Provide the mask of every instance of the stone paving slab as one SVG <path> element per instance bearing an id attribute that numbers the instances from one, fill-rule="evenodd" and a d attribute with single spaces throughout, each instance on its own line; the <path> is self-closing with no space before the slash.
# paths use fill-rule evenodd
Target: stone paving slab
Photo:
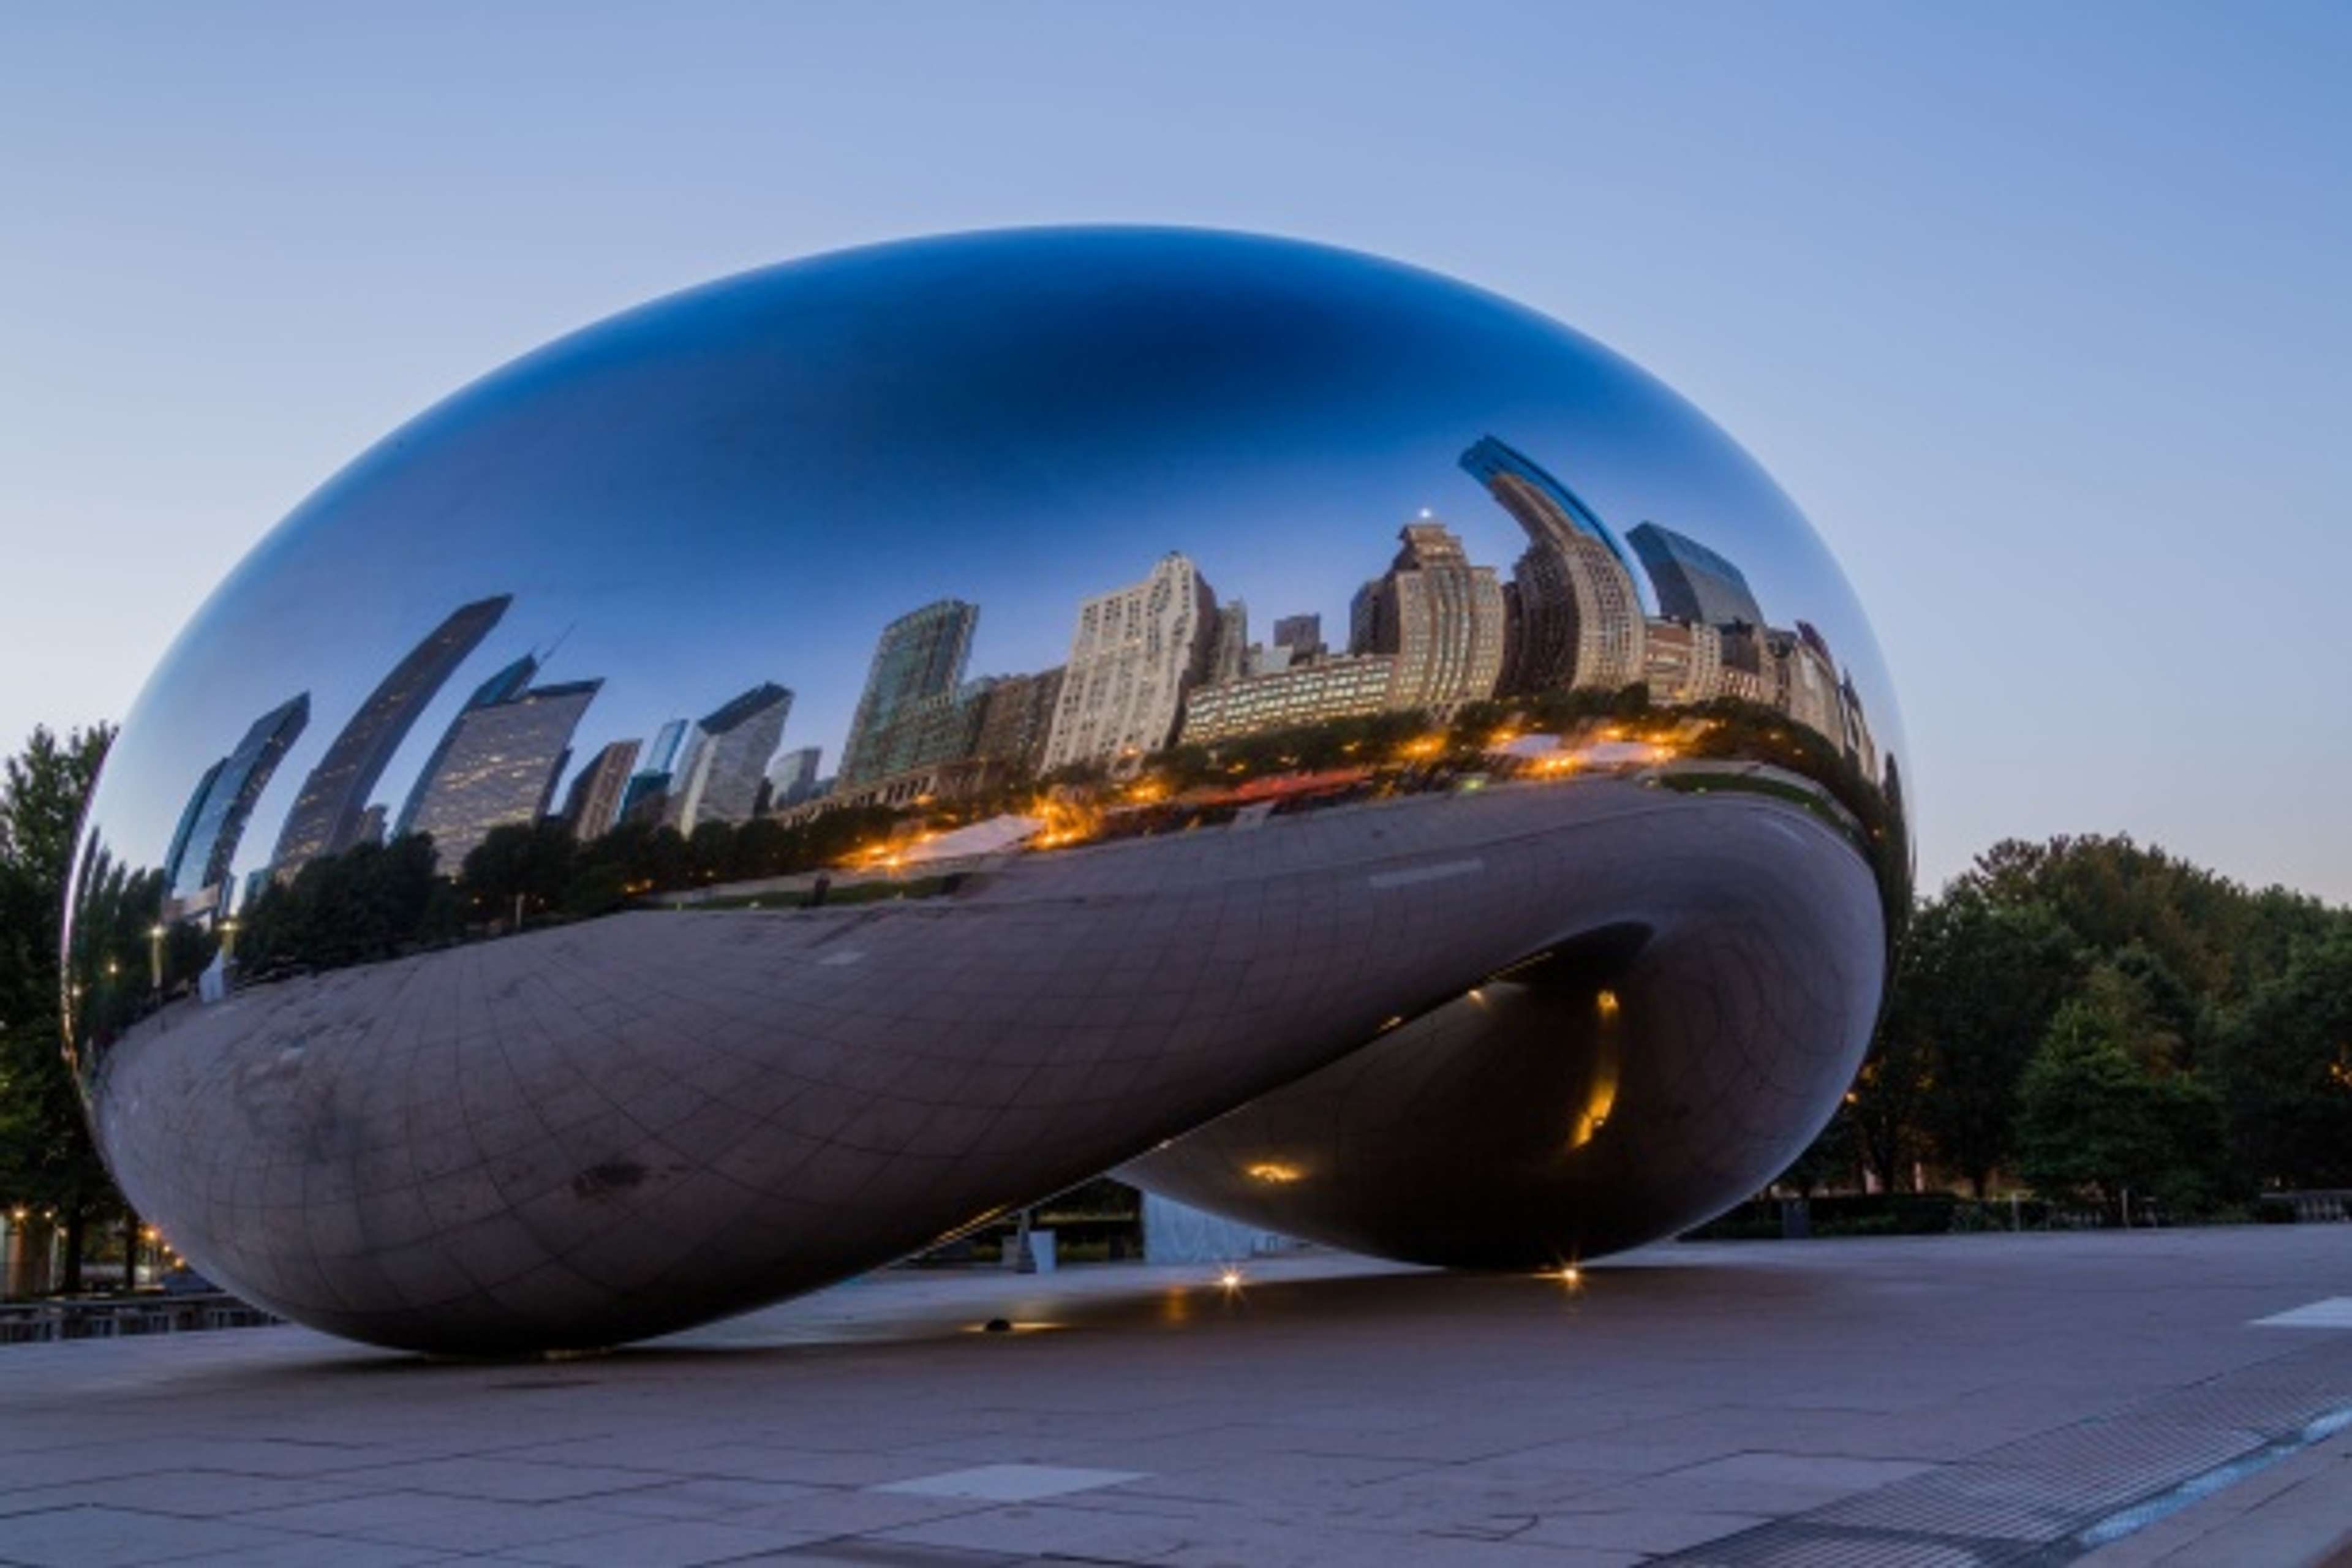
<path id="1" fill-rule="evenodd" d="M 1551 1278 L 1439 1275 L 1328 1255 L 1256 1265 L 1229 1291 L 1205 1268 L 1097 1268 L 1045 1277 L 892 1272 L 692 1333 L 603 1356 L 533 1363 L 437 1363 L 373 1352 L 293 1328 L 15 1347 L 0 1352 L 0 1563 L 105 1568 L 162 1563 L 675 1568 L 725 1563 L 908 1568 L 1003 1568 L 1051 1560 L 1199 1565 L 1418 1564 L 1577 1568 L 1658 1561 L 1728 1564 L 2051 1564 L 2082 1555 L 2102 1520 L 2150 1518 L 2094 1559 L 2104 1565 L 2320 1562 L 2352 1532 L 2352 1433 L 2299 1443 L 2352 1405 L 2352 1331 L 2256 1325 L 2352 1290 L 2352 1228 L 2320 1226 L 1664 1247 L 1586 1267 L 1577 1286 Z"/>

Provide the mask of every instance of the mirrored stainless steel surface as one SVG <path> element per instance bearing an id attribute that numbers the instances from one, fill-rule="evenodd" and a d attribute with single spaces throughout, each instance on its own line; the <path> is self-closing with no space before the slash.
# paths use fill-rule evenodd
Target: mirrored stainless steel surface
<path id="1" fill-rule="evenodd" d="M 1264 1226 L 1401 1257 L 1480 1267 L 1549 1264 L 1671 1234 L 1767 1182 L 1827 1118 L 1865 1046 L 1910 878 L 1900 730 L 1871 633 L 1832 559 L 1790 502 L 1719 429 L 1633 365 L 1551 321 L 1425 272 L 1294 242 L 1182 230 L 1046 230 L 966 236 L 830 255 L 709 285 L 595 325 L 504 368 L 394 433 L 270 532 L 190 623 L 128 718 L 86 822 L 68 941 L 68 1046 L 102 1150 L 131 1199 L 203 1272 L 299 1321 L 384 1345 L 474 1352 L 612 1344 L 740 1310 L 881 1264 L 1106 1170 Z"/>

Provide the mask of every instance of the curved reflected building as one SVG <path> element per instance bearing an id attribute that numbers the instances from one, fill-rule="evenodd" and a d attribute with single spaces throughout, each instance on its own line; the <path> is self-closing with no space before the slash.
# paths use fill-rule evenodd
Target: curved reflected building
<path id="1" fill-rule="evenodd" d="M 983 234 L 830 255 L 691 289 L 567 337 L 462 391 L 355 461 L 261 542 L 177 642 L 125 723 L 89 809 L 69 917 L 67 1042 L 101 1149 L 131 1200 L 207 1275 L 289 1316 L 353 1338 L 430 1351 L 506 1352 L 612 1344 L 742 1310 L 904 1257 L 1106 1171 L 1255 1225 L 1393 1257 L 1477 1268 L 1543 1268 L 1675 1233 L 1768 1183 L 1829 1116 L 1867 1043 L 1910 883 L 1896 707 L 1863 613 L 1801 515 L 1736 444 L 1664 387 L 1587 338 L 1486 293 L 1363 256 L 1248 237 L 1149 229 Z"/>

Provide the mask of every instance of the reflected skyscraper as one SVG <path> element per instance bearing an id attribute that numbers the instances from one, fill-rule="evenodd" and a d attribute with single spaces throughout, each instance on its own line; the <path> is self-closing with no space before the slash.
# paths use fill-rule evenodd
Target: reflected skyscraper
<path id="1" fill-rule="evenodd" d="M 807 746 L 780 752 L 768 767 L 767 774 L 769 808 L 779 810 L 802 804 L 815 795 L 823 748 Z"/>
<path id="2" fill-rule="evenodd" d="M 1693 705 L 1707 701 L 1720 694 L 1723 662 L 1722 633 L 1716 627 L 1703 622 L 1654 619 L 1645 626 L 1643 678 L 1652 701 L 1660 705 Z"/>
<path id="3" fill-rule="evenodd" d="M 1299 658 L 1312 657 L 1323 651 L 1320 615 L 1310 613 L 1276 618 L 1273 625 L 1272 643 L 1276 646 L 1288 647 Z"/>
<path id="4" fill-rule="evenodd" d="M 449 615 L 386 675 L 346 724 L 307 778 L 282 826 L 271 859 L 275 875 L 289 878 L 311 858 L 339 852 L 356 842 L 363 813 L 383 771 L 417 719 L 456 669 L 492 629 L 511 603 L 511 595 L 502 595 L 466 604 Z"/>
<path id="5" fill-rule="evenodd" d="M 957 599 L 941 599 L 898 617 L 883 627 L 847 735 L 838 776 L 845 790 L 911 764 L 888 755 L 884 737 L 904 709 L 929 700 L 950 699 L 962 680 L 979 612 L 978 605 Z"/>
<path id="6" fill-rule="evenodd" d="M 1000 678 L 992 684 L 983 698 L 974 751 L 977 756 L 1000 762 L 1023 773 L 1040 772 L 1064 680 L 1064 668 L 1057 667 L 1032 675 Z"/>
<path id="7" fill-rule="evenodd" d="M 584 843 L 608 832 L 619 816 L 623 795 L 640 748 L 640 742 L 633 739 L 610 742 L 597 752 L 575 777 L 569 792 L 563 815 L 578 840 Z"/>
<path id="8" fill-rule="evenodd" d="M 453 721 L 408 798 L 394 836 L 420 833 L 432 837 L 440 870 L 455 876 L 467 855 L 497 826 L 529 824 L 544 814 L 569 751 L 571 736 L 602 684 L 601 679 L 526 689 L 537 661 L 520 658 L 479 689 Z"/>
<path id="9" fill-rule="evenodd" d="M 1624 550 L 1598 516 L 1546 468 L 1490 435 L 1465 450 L 1460 462 L 1526 530 L 1531 545 L 1514 566 L 1517 588 L 1517 643 L 1511 656 L 1514 688 L 1524 692 L 1559 687 L 1615 689 L 1643 679 L 1643 613 Z"/>
<path id="10" fill-rule="evenodd" d="M 691 834 L 699 822 L 738 823 L 750 820 L 755 812 L 765 769 L 779 742 L 793 700 L 792 691 L 772 682 L 763 682 L 733 699 L 698 721 L 691 744 L 673 773 L 668 817 L 681 833 Z"/>
<path id="11" fill-rule="evenodd" d="M 1629 532 L 1628 539 L 1648 574 L 1662 617 L 1703 625 L 1722 626 L 1738 622 L 1763 625 L 1764 615 L 1743 574 L 1731 561 L 1685 535 L 1653 522 L 1643 522 Z"/>
<path id="12" fill-rule="evenodd" d="M 656 812 L 660 802 L 665 799 L 679 754 L 686 742 L 690 721 L 677 718 L 662 724 L 645 751 L 641 767 L 626 781 L 619 808 L 621 821 Z"/>
<path id="13" fill-rule="evenodd" d="M 1045 763 L 1047 770 L 1080 763 L 1129 764 L 1165 746 L 1175 733 L 1185 692 L 1206 677 L 1213 656 L 1218 615 L 1214 593 L 1191 560 L 1179 552 L 1162 556 L 1147 579 L 1082 602 Z"/>
<path id="14" fill-rule="evenodd" d="M 227 879 L 241 837 L 257 800 L 293 742 L 307 725 L 310 705 L 307 691 L 270 710 L 254 722 L 230 754 L 208 769 L 183 814 L 164 870 L 169 895 L 183 901 L 209 888 L 225 898 Z"/>
<path id="15" fill-rule="evenodd" d="M 1248 613 L 1245 602 L 1237 598 L 1222 605 L 1217 611 L 1211 668 L 1207 679 L 1213 683 L 1237 679 L 1244 673 L 1248 647 Z"/>
<path id="16" fill-rule="evenodd" d="M 1423 520 L 1399 530 L 1402 546 L 1389 572 L 1374 584 L 1370 651 L 1397 656 L 1386 707 L 1396 710 L 1426 710 L 1443 716 L 1465 701 L 1485 699 L 1494 694 L 1504 659 L 1505 605 L 1494 568 L 1471 564 L 1457 536 L 1424 514 Z"/>

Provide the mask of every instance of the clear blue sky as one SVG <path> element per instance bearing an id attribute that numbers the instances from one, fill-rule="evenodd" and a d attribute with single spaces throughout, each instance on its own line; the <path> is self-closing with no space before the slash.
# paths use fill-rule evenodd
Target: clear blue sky
<path id="1" fill-rule="evenodd" d="M 0 22 L 0 735 L 120 714 L 188 612 L 268 524 L 389 427 L 480 373 L 564 330 L 690 282 L 812 250 L 937 230 L 1037 222 L 1185 222 L 1296 235 L 1387 254 L 1500 290 L 1597 336 L 1660 374 L 1745 442 L 1811 514 L 1872 613 L 1913 742 L 1923 879 L 1932 887 L 1998 836 L 2126 829 L 2241 877 L 2352 900 L 2352 721 L 2344 613 L 2352 587 L 2352 6 L 1312 6 L 664 7 L 529 6 L 18 8 Z"/>

